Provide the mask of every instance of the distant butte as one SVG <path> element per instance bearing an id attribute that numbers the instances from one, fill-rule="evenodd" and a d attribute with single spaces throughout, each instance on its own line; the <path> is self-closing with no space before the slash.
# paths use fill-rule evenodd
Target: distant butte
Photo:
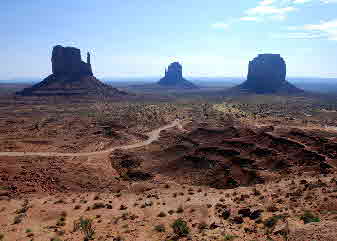
<path id="1" fill-rule="evenodd" d="M 93 76 L 90 58 L 90 54 L 87 52 L 87 62 L 82 61 L 80 49 L 72 47 L 65 47 L 58 45 L 53 48 L 51 61 L 52 63 L 52 74 L 50 75 L 41 82 L 23 90 L 17 93 L 18 95 L 29 96 L 58 96 L 56 95 L 67 96 L 71 95 L 87 96 L 104 95 L 111 96 L 126 95 L 126 93 L 118 90 L 117 89 L 103 83 Z"/>
<path id="2" fill-rule="evenodd" d="M 283 58 L 278 54 L 261 54 L 249 62 L 249 66 L 247 80 L 243 83 L 231 89 L 237 91 L 246 93 L 267 94 L 290 94 L 303 93 L 304 91 L 296 87 L 287 81 L 286 80 L 286 64 Z"/>
<path id="3" fill-rule="evenodd" d="M 174 62 L 169 65 L 167 70 L 165 70 L 165 75 L 158 83 L 159 85 L 174 88 L 193 89 L 198 89 L 198 87 L 194 84 L 187 80 L 182 76 L 182 66 L 179 62 Z"/>

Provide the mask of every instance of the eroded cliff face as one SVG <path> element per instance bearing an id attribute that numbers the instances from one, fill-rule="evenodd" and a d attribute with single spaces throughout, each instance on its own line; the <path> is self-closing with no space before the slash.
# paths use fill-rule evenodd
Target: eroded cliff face
<path id="1" fill-rule="evenodd" d="M 89 58 L 88 63 L 85 63 L 81 58 L 81 50 L 73 47 L 63 47 L 59 45 L 53 48 L 51 62 L 52 60 L 52 71 L 54 75 L 67 75 L 72 77 L 75 76 L 93 76 L 93 75 Z"/>
<path id="2" fill-rule="evenodd" d="M 286 64 L 284 60 L 280 55 L 276 54 L 262 54 L 249 62 L 249 67 L 247 79 L 247 82 L 251 84 L 259 87 L 272 88 L 276 87 L 282 84 L 286 79 Z"/>
<path id="3" fill-rule="evenodd" d="M 182 66 L 180 63 L 176 62 L 170 64 L 165 72 L 165 76 L 157 83 L 160 85 L 170 87 L 189 88 L 189 89 L 198 88 L 197 86 L 183 78 L 182 71 Z"/>
<path id="4" fill-rule="evenodd" d="M 260 54 L 249 63 L 247 80 L 242 84 L 236 87 L 243 91 L 261 94 L 268 93 L 276 93 L 280 92 L 285 93 L 291 93 L 304 92 L 297 88 L 288 82 L 286 80 L 286 64 L 283 58 L 278 54 Z"/>

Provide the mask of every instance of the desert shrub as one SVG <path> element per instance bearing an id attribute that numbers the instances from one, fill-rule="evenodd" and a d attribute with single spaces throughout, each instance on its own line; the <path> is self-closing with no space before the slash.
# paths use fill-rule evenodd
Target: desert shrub
<path id="1" fill-rule="evenodd" d="M 305 211 L 303 215 L 301 216 L 301 220 L 305 221 L 304 222 L 304 224 L 310 223 L 313 222 L 320 222 L 320 221 L 319 217 L 314 216 L 310 211 Z"/>
<path id="2" fill-rule="evenodd" d="M 165 232 L 166 230 L 165 231 L 165 226 L 161 224 L 157 225 L 154 227 L 154 229 L 155 231 L 160 232 Z"/>
<path id="3" fill-rule="evenodd" d="M 121 205 L 120 208 L 120 210 L 127 210 L 129 208 L 124 205 Z"/>
<path id="4" fill-rule="evenodd" d="M 18 224 L 22 222 L 22 220 L 25 216 L 25 214 L 20 214 L 16 216 L 15 216 L 13 224 Z"/>
<path id="5" fill-rule="evenodd" d="M 270 204 L 267 208 L 267 211 L 270 212 L 277 212 L 278 210 L 278 209 L 273 203 L 271 206 Z"/>
<path id="6" fill-rule="evenodd" d="M 160 212 L 158 216 L 159 217 L 166 217 L 166 213 L 164 212 Z"/>
<path id="7" fill-rule="evenodd" d="M 224 235 L 224 240 L 227 241 L 231 241 L 237 238 L 238 238 L 238 236 L 227 234 Z"/>
<path id="8" fill-rule="evenodd" d="M 49 239 L 52 241 L 62 241 L 60 238 L 56 237 Z"/>
<path id="9" fill-rule="evenodd" d="M 2 235 L 0 232 L 0 240 L 4 240 L 4 236 L 5 237 L 3 233 Z"/>
<path id="10" fill-rule="evenodd" d="M 62 199 L 55 201 L 54 204 L 66 204 L 66 202 Z"/>
<path id="11" fill-rule="evenodd" d="M 275 227 L 276 223 L 277 225 L 278 220 L 282 219 L 282 216 L 273 216 L 264 221 L 264 226 L 268 228 L 272 228 Z"/>
<path id="12" fill-rule="evenodd" d="M 56 226 L 62 227 L 60 226 L 65 226 L 65 219 L 62 217 L 57 221 Z"/>
<path id="13" fill-rule="evenodd" d="M 179 207 L 178 208 L 176 212 L 179 213 L 183 213 L 184 211 L 183 207 L 181 206 Z"/>
<path id="14" fill-rule="evenodd" d="M 187 236 L 189 234 L 190 230 L 187 224 L 187 222 L 180 218 L 176 220 L 175 220 L 172 225 L 173 230 L 175 234 L 179 237 Z"/>
<path id="15" fill-rule="evenodd" d="M 29 208 L 30 207 L 24 206 L 26 207 L 23 207 L 15 211 L 17 212 L 14 213 L 18 214 L 22 214 L 27 212 Z"/>
<path id="16" fill-rule="evenodd" d="M 227 185 L 230 185 L 228 186 L 234 187 L 238 186 L 238 182 L 234 179 L 233 178 L 229 178 L 227 181 Z"/>
<path id="17" fill-rule="evenodd" d="M 206 222 L 202 222 L 198 225 L 198 229 L 201 231 L 204 230 L 208 228 L 208 226 Z"/>
<path id="18" fill-rule="evenodd" d="M 96 117 L 97 123 L 104 126 L 115 126 L 132 128 L 133 127 L 137 127 L 138 130 L 148 131 L 149 126 L 154 128 L 161 125 L 163 123 L 174 120 L 177 114 L 178 110 L 175 105 L 171 104 L 162 104 L 158 103 L 154 104 L 137 103 L 139 104 L 131 103 L 119 103 L 117 104 L 106 101 L 103 101 L 94 105 L 93 112 L 92 114 Z"/>
<path id="19" fill-rule="evenodd" d="M 92 220 L 90 219 L 81 217 L 79 220 L 74 222 L 74 226 L 73 231 L 75 232 L 79 230 L 84 234 L 84 239 L 85 241 L 92 240 L 95 233 L 95 232 L 94 228 L 92 224 Z"/>
<path id="20" fill-rule="evenodd" d="M 101 203 L 94 203 L 94 204 L 92 208 L 92 209 L 96 209 L 105 208 L 105 204 L 100 202 Z"/>

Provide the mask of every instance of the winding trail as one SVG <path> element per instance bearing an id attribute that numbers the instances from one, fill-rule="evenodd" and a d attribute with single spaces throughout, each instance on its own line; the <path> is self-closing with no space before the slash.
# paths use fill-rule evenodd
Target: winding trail
<path id="1" fill-rule="evenodd" d="M 178 119 L 177 119 L 170 124 L 163 126 L 148 133 L 147 134 L 149 138 L 147 140 L 133 144 L 114 147 L 105 150 L 93 152 L 79 153 L 69 153 L 47 152 L 0 152 L 0 156 L 15 157 L 33 156 L 52 157 L 85 157 L 92 156 L 109 153 L 117 149 L 121 149 L 124 150 L 142 147 L 150 144 L 155 141 L 159 139 L 160 133 L 161 131 L 175 127 L 175 126 L 180 127 L 181 125 Z"/>

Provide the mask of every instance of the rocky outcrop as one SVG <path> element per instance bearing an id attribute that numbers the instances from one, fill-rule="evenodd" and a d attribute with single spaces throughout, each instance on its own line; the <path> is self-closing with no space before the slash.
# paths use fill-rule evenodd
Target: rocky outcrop
<path id="1" fill-rule="evenodd" d="M 82 61 L 80 49 L 72 47 L 65 47 L 58 45 L 53 48 L 51 61 L 52 63 L 52 74 L 39 83 L 29 88 L 27 88 L 22 91 L 17 93 L 18 95 L 31 96 L 70 95 L 124 95 L 127 94 L 103 83 L 94 77 L 92 70 L 90 58 L 90 53 L 87 53 L 87 62 Z"/>
<path id="2" fill-rule="evenodd" d="M 66 75 L 75 77 L 80 76 L 93 76 L 90 61 L 90 55 L 88 52 L 87 63 L 81 60 L 81 53 L 79 49 L 72 47 L 63 47 L 59 45 L 53 48 L 52 55 L 52 70 L 53 74 L 58 75 Z"/>
<path id="3" fill-rule="evenodd" d="M 247 80 L 242 84 L 234 88 L 236 89 L 245 92 L 261 94 L 276 93 L 288 93 L 292 94 L 295 93 L 304 92 L 293 85 L 286 81 L 286 64 L 283 58 L 278 54 L 261 54 L 249 62 L 249 66 Z"/>
<path id="4" fill-rule="evenodd" d="M 159 85 L 168 87 L 172 87 L 188 89 L 194 89 L 198 88 L 197 86 L 184 78 L 183 79 L 182 72 L 182 66 L 180 63 L 176 62 L 169 64 L 167 71 L 166 69 L 165 71 L 165 75 L 158 83 Z"/>

